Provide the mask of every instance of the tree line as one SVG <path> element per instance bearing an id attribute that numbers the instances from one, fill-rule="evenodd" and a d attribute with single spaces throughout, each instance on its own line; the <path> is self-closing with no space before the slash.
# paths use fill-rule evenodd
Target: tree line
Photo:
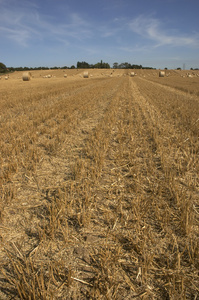
<path id="1" fill-rule="evenodd" d="M 6 65 L 1 62 L 0 63 L 0 73 L 5 73 L 17 71 L 22 71 L 37 70 L 41 70 L 60 69 L 76 69 L 74 68 L 81 69 L 91 69 L 95 68 L 104 69 L 109 69 L 111 68 L 109 64 L 110 63 L 103 62 L 101 59 L 101 61 L 95 64 L 89 64 L 88 62 L 82 61 L 83 62 L 78 61 L 76 66 L 74 65 L 73 65 L 70 67 L 65 66 L 61 67 L 53 66 L 55 67 L 33 67 L 35 68 L 29 67 L 6 67 Z M 154 69 L 156 68 L 148 67 L 143 67 L 142 65 L 132 64 L 125 62 L 121 63 L 115 62 L 113 64 L 113 69 Z M 198 70 L 198 68 L 190 68 L 190 70 Z M 182 68 L 178 68 L 176 69 L 180 69 Z"/>
<path id="2" fill-rule="evenodd" d="M 6 65 L 0 62 L 0 73 L 5 73 L 17 71 L 25 71 L 38 70 L 42 70 L 59 69 L 74 69 L 76 68 L 74 64 L 70 67 L 65 66 L 61 67 L 53 66 L 55 67 L 46 67 L 42 66 L 38 67 L 6 67 Z M 77 68 L 81 69 L 86 68 L 102 68 L 110 69 L 110 65 L 108 63 L 102 62 L 102 59 L 101 62 L 99 62 L 95 64 L 90 64 L 84 61 L 80 62 L 78 60 L 77 64 Z"/>
<path id="3" fill-rule="evenodd" d="M 80 69 L 86 69 L 93 68 L 91 69 L 95 68 L 106 69 L 110 69 L 110 65 L 109 64 L 104 62 L 101 59 L 101 61 L 95 64 L 90 64 L 84 61 L 80 62 L 78 60 L 77 64 L 77 68 Z"/>
<path id="4" fill-rule="evenodd" d="M 31 67 L 8 67 L 8 68 L 2 63 L 0 63 L 0 73 L 4 73 L 18 71 L 25 71 L 38 70 L 42 70 L 59 69 L 70 69 L 66 66 L 62 67 L 34 67 L 35 68 Z M 75 68 L 75 66 L 71 66 L 71 68 Z"/>
<path id="5" fill-rule="evenodd" d="M 101 60 L 101 61 L 95 64 L 89 64 L 88 62 L 82 61 L 83 62 L 78 61 L 76 66 L 74 65 L 73 65 L 70 67 L 65 66 L 61 67 L 53 66 L 55 67 L 46 67 L 42 66 L 38 67 L 6 67 L 6 65 L 0 62 L 0 73 L 5 73 L 17 71 L 22 71 L 41 70 L 60 69 L 76 69 L 74 68 L 81 69 L 92 69 L 96 68 L 103 69 L 111 69 L 110 64 Z M 144 68 L 153 69 L 148 67 L 144 67 L 141 65 L 131 64 L 127 62 L 121 63 L 120 64 L 116 62 L 113 64 L 113 68 L 116 69 L 140 69 Z"/>
<path id="6" fill-rule="evenodd" d="M 101 62 L 96 63 L 98 64 L 90 64 L 84 61 L 80 62 L 78 60 L 77 64 L 77 68 L 86 68 L 84 69 L 93 68 L 98 68 L 102 69 L 104 68 L 109 69 L 110 67 L 111 66 L 107 63 L 102 62 L 102 59 Z M 127 63 L 129 62 L 125 62 L 118 64 L 120 63 L 115 62 L 114 64 L 113 62 L 113 68 L 116 69 L 155 69 L 151 67 L 144 67 L 141 65 L 133 64 Z"/>
<path id="7" fill-rule="evenodd" d="M 113 62 L 113 68 L 116 69 L 142 69 L 144 68 L 153 69 L 149 67 L 144 67 L 141 65 L 133 64 L 127 63 L 129 62 L 125 62 L 118 64 L 120 63 L 115 62 L 114 64 Z"/>

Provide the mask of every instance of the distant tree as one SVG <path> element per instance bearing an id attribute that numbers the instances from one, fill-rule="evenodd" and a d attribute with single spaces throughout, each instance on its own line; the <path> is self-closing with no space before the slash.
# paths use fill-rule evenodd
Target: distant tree
<path id="1" fill-rule="evenodd" d="M 130 69 L 131 68 L 131 64 L 127 63 L 129 62 L 123 62 L 125 63 L 121 63 L 119 66 L 120 69 Z"/>
<path id="2" fill-rule="evenodd" d="M 134 64 L 133 65 L 132 64 L 130 68 L 133 69 L 142 69 L 143 68 L 142 65 L 138 65 Z"/>
<path id="3" fill-rule="evenodd" d="M 77 64 L 77 68 L 86 68 L 86 69 L 90 68 L 90 65 L 88 63 L 84 61 L 80 62 L 78 60 Z"/>
<path id="4" fill-rule="evenodd" d="M 80 62 L 78 60 L 77 64 L 77 68 L 81 68 L 79 69 L 84 68 L 88 69 L 91 68 L 110 68 L 110 65 L 108 63 L 104 63 L 101 59 L 101 61 L 95 64 L 90 64 L 84 61 Z"/>
<path id="5" fill-rule="evenodd" d="M 9 67 L 9 72 L 14 72 L 15 70 L 15 68 L 11 67 Z"/>
<path id="6" fill-rule="evenodd" d="M 72 64 L 71 69 L 75 69 L 75 66 L 73 65 Z"/>
<path id="7" fill-rule="evenodd" d="M 181 70 L 181 67 L 178 67 L 177 70 Z"/>
<path id="8" fill-rule="evenodd" d="M 16 67 L 15 70 L 18 71 L 23 71 L 23 68 L 21 67 Z"/>
<path id="9" fill-rule="evenodd" d="M 96 63 L 95 65 L 94 63 L 94 68 L 96 68 L 100 69 L 101 68 L 101 64 L 100 63 Z"/>
<path id="10" fill-rule="evenodd" d="M 0 62 L 0 73 L 6 73 L 7 71 L 7 69 L 6 65 Z"/>
<path id="11" fill-rule="evenodd" d="M 110 69 L 110 65 L 107 63 L 103 63 L 101 59 L 101 62 L 99 62 L 93 66 L 95 67 L 93 68 L 106 69 L 104 68 L 109 69 Z"/>
<path id="12" fill-rule="evenodd" d="M 103 68 L 110 69 L 110 65 L 107 63 L 102 63 L 101 68 Z"/>
<path id="13" fill-rule="evenodd" d="M 116 69 L 118 68 L 118 63 L 116 62 L 114 63 L 113 64 L 113 68 Z"/>
<path id="14" fill-rule="evenodd" d="M 41 70 L 49 70 L 49 67 L 41 67 Z"/>

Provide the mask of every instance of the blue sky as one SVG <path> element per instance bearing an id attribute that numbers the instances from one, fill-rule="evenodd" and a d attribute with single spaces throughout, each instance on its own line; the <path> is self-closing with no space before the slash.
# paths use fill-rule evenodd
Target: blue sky
<path id="1" fill-rule="evenodd" d="M 56 66 L 58 67 L 76 65 L 77 61 L 85 61 L 91 64 L 101 61 L 107 62 L 112 66 L 114 62 L 127 62 L 155 68 L 174 68 L 181 67 L 185 64 L 186 69 L 199 67 L 199 0 L 0 0 L 0 59 L 6 66 L 19 67 L 37 67 L 42 66 L 51 67 Z"/>

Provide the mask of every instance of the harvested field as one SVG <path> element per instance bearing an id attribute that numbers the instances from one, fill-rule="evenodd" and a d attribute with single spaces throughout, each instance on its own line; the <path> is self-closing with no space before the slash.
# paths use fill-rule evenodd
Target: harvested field
<path id="1" fill-rule="evenodd" d="M 144 78 L 151 81 L 177 89 L 186 93 L 193 94 L 194 94 L 199 97 L 199 71 L 193 72 L 188 72 L 184 70 L 182 71 L 172 70 L 168 70 L 165 72 L 166 76 L 162 78 L 159 78 L 158 73 L 158 71 L 154 70 L 139 70 L 137 71 L 141 78 L 145 77 Z M 189 78 L 187 77 L 188 75 L 186 74 L 189 74 L 193 77 Z"/>
<path id="2" fill-rule="evenodd" d="M 137 77 L 128 76 L 129 72 L 122 70 L 93 70 L 88 72 L 93 76 L 85 80 L 82 70 L 67 70 L 67 81 L 62 70 L 51 70 L 51 78 L 43 79 L 44 71 L 31 72 L 34 78 L 27 82 L 21 81 L 21 72 L 14 72 L 8 81 L 0 80 L 0 242 L 0 299 L 164 299 L 199 299 L 199 138 L 199 98 L 198 89 L 199 77 L 183 78 L 173 71 L 169 77 L 159 78 L 158 71 L 136 70 Z"/>

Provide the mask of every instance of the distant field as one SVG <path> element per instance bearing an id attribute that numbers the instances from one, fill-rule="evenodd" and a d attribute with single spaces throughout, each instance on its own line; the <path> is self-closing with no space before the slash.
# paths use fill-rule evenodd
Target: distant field
<path id="1" fill-rule="evenodd" d="M 199 299 L 199 138 L 199 78 L 197 72 L 166 70 L 166 77 L 158 78 L 159 70 L 136 70 L 136 76 L 130 77 L 130 70 L 89 70 L 89 78 L 83 78 L 84 70 L 51 70 L 31 72 L 33 77 L 30 81 L 22 81 L 22 72 L 12 73 L 6 81 L 3 75 L 0 81 L 0 243 L 0 299 L 166 299 Z M 49 74 L 52 78 L 43 78 Z M 188 72 L 193 77 L 186 77 Z"/>

